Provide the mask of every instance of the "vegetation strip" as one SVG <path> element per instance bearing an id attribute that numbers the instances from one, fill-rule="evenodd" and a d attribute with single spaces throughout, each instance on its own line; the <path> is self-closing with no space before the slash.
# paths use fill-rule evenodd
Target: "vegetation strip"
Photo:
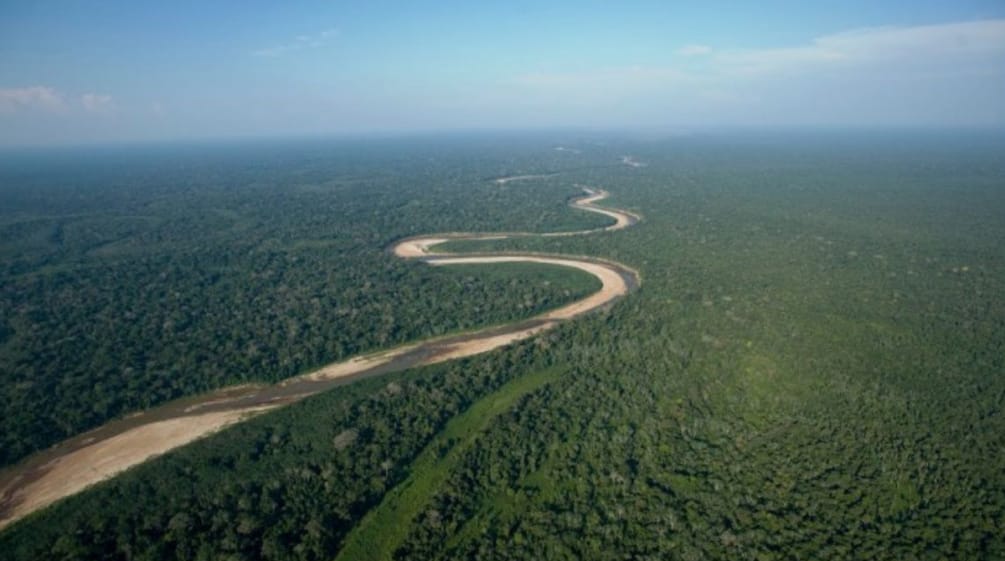
<path id="1" fill-rule="evenodd" d="M 395 550 L 405 539 L 411 523 L 427 504 L 465 453 L 496 417 L 510 408 L 522 397 L 558 378 L 563 373 L 558 368 L 529 373 L 509 382 L 497 391 L 476 402 L 466 411 L 449 421 L 444 429 L 425 449 L 412 464 L 409 477 L 388 493 L 380 504 L 369 512 L 347 538 L 336 560 L 390 560 Z"/>
<path id="2" fill-rule="evenodd" d="M 564 266 L 587 272 L 601 281 L 602 289 L 579 300 L 526 321 L 482 329 L 466 334 L 426 340 L 352 358 L 270 386 L 247 386 L 243 388 L 227 388 L 201 397 L 176 401 L 124 420 L 114 421 L 88 433 L 70 439 L 3 472 L 0 478 L 0 529 L 29 514 L 158 455 L 203 437 L 234 423 L 271 409 L 292 403 L 362 376 L 382 374 L 479 354 L 534 336 L 567 320 L 599 308 L 624 295 L 639 283 L 637 273 L 621 264 L 576 258 L 520 254 L 462 256 L 432 252 L 431 247 L 448 240 L 523 237 L 577 236 L 629 227 L 639 221 L 637 216 L 624 211 L 598 208 L 592 204 L 607 197 L 608 192 L 580 186 L 586 194 L 569 204 L 575 208 L 612 217 L 616 223 L 600 229 L 544 234 L 516 233 L 490 234 L 453 234 L 403 239 L 394 246 L 393 253 L 402 258 L 418 258 L 432 265 L 464 265 L 525 262 Z M 148 434 L 167 430 L 176 438 L 151 440 Z"/>
<path id="3" fill-rule="evenodd" d="M 452 294 L 443 284 L 490 276 L 493 266 L 469 265 L 459 274 L 379 255 L 387 241 L 422 233 L 527 229 L 526 208 L 560 209 L 572 193 L 565 178 L 608 186 L 628 208 L 645 210 L 646 223 L 618 235 L 459 242 L 458 254 L 472 250 L 605 256 L 640 267 L 646 286 L 604 313 L 586 315 L 506 351 L 362 380 L 246 422 L 160 457 L 0 531 L 0 559 L 332 560 L 362 519 L 410 475 L 412 464 L 451 420 L 519 376 L 561 364 L 566 374 L 523 397 L 480 433 L 416 517 L 393 555 L 398 559 L 759 559 L 1005 559 L 1005 358 L 1005 159 L 1005 138 L 967 140 L 917 134 L 670 139 L 638 147 L 650 167 L 611 169 L 523 186 L 484 185 L 506 203 L 482 199 L 485 215 L 472 210 L 471 193 L 419 189 L 444 180 L 439 172 L 402 188 L 405 200 L 459 214 L 447 222 L 431 220 L 413 206 L 394 210 L 415 227 L 379 230 L 368 249 L 392 275 L 373 275 L 374 285 L 394 277 L 404 292 L 393 300 L 409 318 L 408 278 L 425 279 L 429 296 Z M 556 212 L 533 222 L 565 231 L 602 225 L 595 215 Z M 520 305 L 519 273 L 507 276 L 490 304 Z M 462 294 L 450 303 L 459 319 L 480 303 Z M 598 159 L 632 151 L 617 145 L 583 152 Z M 503 169 L 546 170 L 514 155 Z M 304 211 L 282 215 L 300 223 Z M 413 332 L 395 343 L 422 339 Z"/>

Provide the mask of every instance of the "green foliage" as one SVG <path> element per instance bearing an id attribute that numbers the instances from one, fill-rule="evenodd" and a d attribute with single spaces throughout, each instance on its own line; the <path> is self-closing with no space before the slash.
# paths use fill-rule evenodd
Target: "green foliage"
<path id="1" fill-rule="evenodd" d="M 396 558 L 537 559 L 1005 559 L 1005 286 L 1005 147 L 996 138 L 821 137 L 684 138 L 642 143 L 610 140 L 603 146 L 583 143 L 581 155 L 563 154 L 573 172 L 512 187 L 559 203 L 567 193 L 551 183 L 601 185 L 615 196 L 604 203 L 642 213 L 646 220 L 630 230 L 597 236 L 479 242 L 483 247 L 595 255 L 623 262 L 640 270 L 644 287 L 608 311 L 578 319 L 522 345 L 457 364 L 364 381 L 255 420 L 155 461 L 41 513 L 0 534 L 0 553 L 11 558 L 335 558 L 351 530 L 413 472 L 437 475 L 409 508 L 413 516 Z M 489 419 L 469 445 L 451 447 L 442 469 L 426 470 L 431 443 L 450 440 L 443 428 L 509 381 L 555 365 L 565 373 Z M 512 146 L 479 160 L 487 178 L 505 161 L 513 173 L 555 170 Z M 443 192 L 420 197 L 444 208 L 465 203 Z M 648 167 L 604 167 L 628 152 Z M 484 230 L 519 228 L 512 217 Z"/>
<path id="2" fill-rule="evenodd" d="M 566 209 L 564 199 L 581 191 L 571 185 L 517 183 L 501 187 L 483 178 L 491 169 L 464 164 L 469 149 L 428 148 L 390 144 L 373 147 L 329 146 L 333 155 L 315 145 L 219 147 L 201 153 L 93 154 L 84 162 L 57 155 L 38 163 L 0 160 L 0 434 L 0 465 L 134 410 L 235 383 L 274 382 L 339 359 L 417 339 L 519 319 L 571 300 L 597 286 L 591 277 L 565 269 L 520 266 L 456 270 L 405 262 L 384 251 L 392 240 L 421 232 L 470 230 L 578 228 L 605 223 L 601 217 Z M 427 156 L 449 155 L 441 164 L 429 163 Z"/>
<path id="3" fill-rule="evenodd" d="M 605 239 L 519 240 L 495 243 L 496 248 L 597 254 L 639 266 L 646 284 L 608 318 L 586 318 L 570 326 L 551 347 L 557 361 L 577 365 L 562 385 L 501 420 L 484 436 L 427 508 L 438 512 L 438 525 L 416 523 L 398 558 L 538 559 L 559 558 L 805 559 L 816 558 L 923 559 L 998 558 L 1005 555 L 1005 511 L 1002 404 L 1005 399 L 1005 266 L 1000 239 L 1005 239 L 1005 167 L 987 146 L 957 152 L 952 144 L 910 143 L 912 150 L 898 151 L 870 142 L 864 146 L 771 144 L 737 147 L 679 142 L 649 148 L 642 158 L 650 164 L 630 177 L 590 175 L 573 180 L 601 183 L 616 195 L 609 204 L 643 211 L 647 220 L 636 228 Z"/>
<path id="4" fill-rule="evenodd" d="M 407 535 L 408 527 L 421 513 L 427 522 L 435 524 L 439 517 L 438 512 L 424 509 L 437 488 L 442 485 L 465 451 L 470 449 L 481 432 L 499 415 L 529 393 L 558 378 L 559 373 L 555 368 L 523 375 L 509 382 L 498 390 L 482 398 L 462 413 L 449 421 L 444 428 L 408 468 L 410 476 L 386 494 L 379 505 L 367 513 L 347 539 L 337 559 L 356 560 L 388 560 Z"/>
<path id="5" fill-rule="evenodd" d="M 449 428 L 459 439 L 479 425 L 478 414 L 497 412 L 495 400 L 511 400 L 550 378 L 551 366 L 539 344 L 526 343 L 505 354 L 497 354 L 361 381 L 246 422 L 136 468 L 21 521 L 0 534 L 0 559 L 219 559 L 224 558 L 329 559 L 360 516 L 381 502 L 383 496 L 410 475 L 415 458 L 442 431 Z M 465 421 L 448 422 L 463 411 L 474 411 Z M 478 401 L 498 390 L 491 402 Z"/>

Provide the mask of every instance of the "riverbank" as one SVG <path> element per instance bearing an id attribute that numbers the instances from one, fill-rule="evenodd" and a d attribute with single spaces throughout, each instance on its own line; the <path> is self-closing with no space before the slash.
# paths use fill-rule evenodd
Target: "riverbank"
<path id="1" fill-rule="evenodd" d="M 0 528 L 142 462 L 264 412 L 297 401 L 355 379 L 429 365 L 487 352 L 534 336 L 578 316 L 597 309 L 628 293 L 638 282 L 637 273 L 620 264 L 582 258 L 520 254 L 483 254 L 468 256 L 432 252 L 435 245 L 448 241 L 471 239 L 501 239 L 509 237 L 583 235 L 626 228 L 640 220 L 638 216 L 624 211 L 596 207 L 592 204 L 608 197 L 608 192 L 583 187 L 587 196 L 571 201 L 572 207 L 613 217 L 615 224 L 596 230 L 539 234 L 454 234 L 412 238 L 400 241 L 392 247 L 393 254 L 406 259 L 420 259 L 434 266 L 527 262 L 569 267 L 587 272 L 600 280 L 602 289 L 580 300 L 526 320 L 461 334 L 427 340 L 348 359 L 271 386 L 247 385 L 222 389 L 202 396 L 182 399 L 114 421 L 32 456 L 17 465 L 0 472 Z"/>

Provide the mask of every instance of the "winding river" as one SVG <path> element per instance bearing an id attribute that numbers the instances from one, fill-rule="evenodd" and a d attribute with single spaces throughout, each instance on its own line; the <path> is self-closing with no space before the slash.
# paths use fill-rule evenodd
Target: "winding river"
<path id="1" fill-rule="evenodd" d="M 435 246 L 452 240 L 484 240 L 534 236 L 541 237 L 581 236 L 626 228 L 638 222 L 639 216 L 623 210 L 597 207 L 593 204 L 609 196 L 606 191 L 580 186 L 586 194 L 569 202 L 572 207 L 605 215 L 615 220 L 611 226 L 593 230 L 536 234 L 521 232 L 495 233 L 456 233 L 421 236 L 400 240 L 389 248 L 398 258 L 419 260 L 433 266 L 517 262 L 533 262 L 575 268 L 596 276 L 603 284 L 599 291 L 559 308 L 522 321 L 461 334 L 425 340 L 355 357 L 273 385 L 245 385 L 226 388 L 195 397 L 181 399 L 114 421 L 60 443 L 0 472 L 0 528 L 126 469 L 240 421 L 357 379 L 479 354 L 525 339 L 576 317 L 602 307 L 640 285 L 638 273 L 622 264 L 594 258 L 521 253 L 501 253 L 453 254 L 435 251 Z"/>

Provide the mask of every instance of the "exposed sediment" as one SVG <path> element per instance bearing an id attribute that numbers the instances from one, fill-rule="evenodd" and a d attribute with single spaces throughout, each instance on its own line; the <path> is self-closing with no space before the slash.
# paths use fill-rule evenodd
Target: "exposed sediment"
<path id="1" fill-rule="evenodd" d="M 595 276 L 601 283 L 601 289 L 579 300 L 532 318 L 463 334 L 430 339 L 348 359 L 274 385 L 241 385 L 175 401 L 114 421 L 56 445 L 0 472 L 0 528 L 85 488 L 154 457 L 246 419 L 365 376 L 377 375 L 484 353 L 536 335 L 566 321 L 599 308 L 628 293 L 639 281 L 637 273 L 624 265 L 589 258 L 526 254 L 490 254 L 464 255 L 435 252 L 435 246 L 453 240 L 485 240 L 536 236 L 545 237 L 576 236 L 623 229 L 639 222 L 639 216 L 626 211 L 597 207 L 592 204 L 609 196 L 606 191 L 582 187 L 587 195 L 572 201 L 570 206 L 614 218 L 614 224 L 601 229 L 537 234 L 523 232 L 482 234 L 474 233 L 437 234 L 400 240 L 390 248 L 394 255 L 407 259 L 419 259 L 433 266 L 522 262 L 542 263 L 579 269 Z"/>

